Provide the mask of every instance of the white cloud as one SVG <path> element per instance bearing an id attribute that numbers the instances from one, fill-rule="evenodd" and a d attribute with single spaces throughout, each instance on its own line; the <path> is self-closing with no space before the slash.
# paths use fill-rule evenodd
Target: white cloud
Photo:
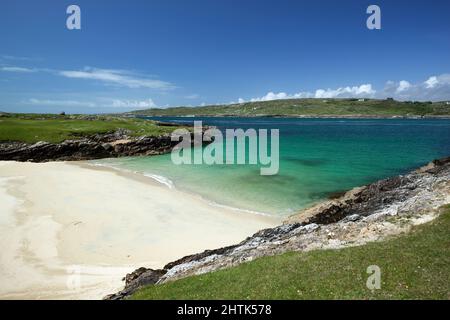
<path id="1" fill-rule="evenodd" d="M 114 99 L 112 102 L 111 107 L 118 108 L 128 108 L 141 109 L 152 108 L 156 108 L 157 106 L 153 101 L 152 99 L 142 100 L 144 101 L 132 100 L 126 100 Z"/>
<path id="2" fill-rule="evenodd" d="M 450 74 L 440 74 L 442 75 L 429 77 L 426 81 L 417 83 L 412 83 L 406 80 L 402 80 L 398 82 L 391 81 L 387 81 L 384 88 L 378 91 L 370 84 L 364 84 L 356 86 L 341 87 L 336 89 L 317 89 L 314 93 L 306 91 L 290 94 L 283 92 L 276 93 L 268 92 L 265 96 L 250 99 L 251 102 L 262 101 L 267 101 L 285 99 L 312 98 L 326 99 L 329 98 L 372 98 L 383 99 L 390 97 L 403 101 L 407 100 L 422 101 L 443 101 L 450 100 Z M 239 103 L 245 102 L 245 100 L 240 98 Z"/>
<path id="3" fill-rule="evenodd" d="M 251 99 L 251 101 L 267 101 L 283 99 L 287 99 L 288 97 L 288 95 L 287 94 L 283 92 L 277 93 L 272 92 L 268 92 L 265 96 Z"/>
<path id="4" fill-rule="evenodd" d="M 0 55 L 0 59 L 6 60 L 23 61 L 35 61 L 40 60 L 40 59 L 28 57 L 21 56 L 5 55 Z"/>
<path id="5" fill-rule="evenodd" d="M 193 94 L 185 96 L 186 99 L 199 99 L 200 97 L 200 95 L 196 94 Z"/>
<path id="6" fill-rule="evenodd" d="M 68 78 L 80 79 L 95 80 L 109 84 L 131 88 L 143 88 L 163 90 L 175 89 L 174 85 L 168 82 L 137 75 L 129 71 L 123 70 L 103 69 L 87 67 L 81 70 L 63 70 L 41 69 L 29 68 L 13 66 L 2 66 L 0 70 L 8 72 L 20 72 L 24 73 L 28 72 L 44 72 L 61 76 Z"/>
<path id="7" fill-rule="evenodd" d="M 97 105 L 96 103 L 84 101 L 68 100 L 48 100 L 46 99 L 44 100 L 32 98 L 27 101 L 28 105 L 29 104 L 41 106 L 51 106 L 72 107 L 96 107 Z"/>
<path id="8" fill-rule="evenodd" d="M 434 88 L 439 86 L 443 86 L 450 85 L 450 74 L 444 74 L 437 76 L 433 76 L 431 77 L 426 81 L 425 82 L 427 88 Z"/>
<path id="9" fill-rule="evenodd" d="M 396 90 L 398 94 L 399 93 L 409 89 L 411 86 L 411 85 L 408 81 L 404 80 L 401 80 L 399 83 L 399 84 Z"/>
<path id="10" fill-rule="evenodd" d="M 84 79 L 96 80 L 111 84 L 132 88 L 144 88 L 165 90 L 169 89 L 173 89 L 174 87 L 171 83 L 159 80 L 152 79 L 140 77 L 138 77 L 129 72 L 122 70 L 99 69 L 86 67 L 82 70 L 78 71 L 73 71 L 67 70 L 58 72 L 59 75 L 69 78 Z"/>
<path id="11" fill-rule="evenodd" d="M 341 98 L 364 97 L 371 97 L 377 92 L 373 89 L 371 84 L 362 84 L 364 85 L 349 87 L 342 87 L 334 90 L 330 89 L 325 90 L 321 89 L 316 90 L 314 97 L 317 98 Z"/>
<path id="12" fill-rule="evenodd" d="M 430 77 L 427 81 L 425 81 L 426 88 L 432 88 L 436 86 L 439 82 L 440 81 L 438 81 L 436 76 L 434 76 Z"/>
<path id="13" fill-rule="evenodd" d="M 316 98 L 339 98 L 362 97 L 371 97 L 375 95 L 376 91 L 373 89 L 371 84 L 362 84 L 364 85 L 349 87 L 343 87 L 336 89 L 318 89 L 313 93 L 305 91 L 292 94 L 288 94 L 284 92 L 274 93 L 275 92 L 270 92 L 265 95 L 261 97 L 255 98 L 250 99 L 251 102 L 262 101 L 268 101 L 286 99 Z"/>
<path id="14" fill-rule="evenodd" d="M 0 69 L 1 71 L 10 72 L 28 73 L 36 72 L 38 70 L 34 69 L 33 69 L 21 67 L 9 66 L 11 67 L 1 67 Z"/>
<path id="15" fill-rule="evenodd" d="M 31 98 L 24 103 L 39 106 L 46 106 L 71 107 L 76 107 L 99 108 L 111 108 L 134 109 L 139 109 L 154 108 L 158 106 L 151 99 L 143 100 L 113 99 L 97 99 L 94 101 L 68 100 L 63 100 L 41 99 Z"/>
<path id="16" fill-rule="evenodd" d="M 443 75 L 429 77 L 426 81 L 417 83 L 411 83 L 405 80 L 403 80 L 397 83 L 392 81 L 388 81 L 383 91 L 377 96 L 380 98 L 392 97 L 399 100 L 430 101 L 442 101 L 450 99 L 450 74 L 441 74 Z"/>
<path id="17" fill-rule="evenodd" d="M 250 99 L 250 102 L 264 101 L 268 101 L 285 99 L 289 99 L 306 98 L 312 97 L 312 93 L 306 92 L 301 92 L 290 95 L 284 92 L 275 93 L 273 92 L 268 92 L 267 94 L 261 97 L 255 98 Z M 240 98 L 241 102 L 240 103 L 246 102 L 244 101 L 246 100 Z"/>

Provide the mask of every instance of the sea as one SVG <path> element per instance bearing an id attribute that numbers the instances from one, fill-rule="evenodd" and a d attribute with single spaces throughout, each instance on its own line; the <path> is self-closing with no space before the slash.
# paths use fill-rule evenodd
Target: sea
<path id="1" fill-rule="evenodd" d="M 334 197 L 349 189 L 392 176 L 404 174 L 429 162 L 434 159 L 450 156 L 450 119 L 319 119 L 258 117 L 254 118 L 220 117 L 146 117 L 147 119 L 184 124 L 191 124 L 195 121 L 202 121 L 203 125 L 215 126 L 223 132 L 227 129 L 258 129 L 279 130 L 279 170 L 277 175 L 260 175 L 261 164 L 184 164 L 178 165 L 174 164 L 170 154 L 151 156 L 96 160 L 93 163 L 142 174 L 168 188 L 174 188 L 200 196 L 214 205 L 233 208 L 237 211 L 248 211 L 283 218 L 321 201 Z"/>

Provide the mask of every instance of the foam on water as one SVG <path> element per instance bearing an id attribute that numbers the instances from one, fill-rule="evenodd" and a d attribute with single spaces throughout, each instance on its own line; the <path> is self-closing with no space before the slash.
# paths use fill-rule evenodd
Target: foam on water
<path id="1" fill-rule="evenodd" d="M 267 216 L 272 216 L 271 214 L 257 211 L 239 208 L 233 207 L 226 205 L 220 204 L 216 202 L 212 201 L 208 201 L 209 204 L 213 206 L 229 210 L 237 212 L 254 214 L 258 215 Z"/>
<path id="2" fill-rule="evenodd" d="M 170 179 L 163 176 L 154 174 L 150 174 L 144 173 L 144 176 L 148 177 L 164 185 L 170 189 L 174 189 L 175 188 L 174 184 Z"/>

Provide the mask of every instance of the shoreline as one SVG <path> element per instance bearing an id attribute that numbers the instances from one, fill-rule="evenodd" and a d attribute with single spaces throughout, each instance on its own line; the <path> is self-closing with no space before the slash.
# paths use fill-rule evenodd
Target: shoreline
<path id="1" fill-rule="evenodd" d="M 173 189 L 150 177 L 106 166 L 98 166 L 84 162 L 65 162 L 31 163 L 0 161 L 0 188 L 1 204 L 0 229 L 5 249 L 0 256 L 0 299 L 99 299 L 106 296 L 110 299 L 122 299 L 143 285 L 171 281 L 191 275 L 208 272 L 228 267 L 263 256 L 298 250 L 335 249 L 383 239 L 387 236 L 407 231 L 411 225 L 426 223 L 435 217 L 438 206 L 450 202 L 450 158 L 437 160 L 408 174 L 378 181 L 372 184 L 350 190 L 339 198 L 322 202 L 282 221 L 278 219 L 215 207 L 202 198 Z M 67 287 L 76 283 L 79 277 L 82 283 L 79 290 Z M 124 290 L 122 278 L 125 274 L 127 279 Z M 225 237 L 217 240 L 217 234 Z"/>
<path id="2" fill-rule="evenodd" d="M 195 275 L 203 274 L 235 266 L 265 256 L 272 256 L 294 251 L 307 251 L 321 249 L 339 249 L 347 247 L 364 245 L 369 242 L 384 240 L 408 231 L 414 226 L 430 222 L 438 216 L 442 206 L 450 204 L 450 157 L 436 160 L 405 175 L 396 176 L 350 190 L 339 198 L 320 203 L 291 216 L 279 226 L 262 230 L 236 244 L 183 257 L 168 264 L 162 269 L 155 270 L 142 267 L 127 275 L 124 289 L 116 293 L 108 295 L 103 299 L 114 300 L 126 299 L 145 286 L 158 285 Z"/>
<path id="3" fill-rule="evenodd" d="M 103 167 L 107 171 L 112 171 L 119 175 L 139 181 L 146 182 L 160 186 L 163 186 L 169 189 L 176 190 L 184 194 L 186 194 L 210 205 L 218 208 L 232 211 L 238 214 L 243 214 L 251 217 L 255 215 L 265 217 L 279 221 L 282 221 L 284 216 L 278 216 L 275 214 L 232 206 L 212 200 L 204 196 L 188 190 L 176 187 L 170 179 L 164 176 L 149 174 L 144 172 L 134 171 L 112 165 L 100 163 L 92 163 L 88 161 L 78 161 L 76 162 L 66 162 L 71 165 L 76 165 L 85 168 L 89 168 L 95 170 L 102 170 Z M 101 161 L 103 159 L 96 159 L 97 161 Z"/>
<path id="4" fill-rule="evenodd" d="M 234 243 L 263 228 L 273 226 L 279 223 L 278 219 L 216 207 L 203 200 L 175 189 L 170 189 L 148 177 L 138 174 L 123 172 L 105 167 L 97 167 L 81 162 L 23 163 L 22 162 L 0 162 L 0 193 L 2 197 L 1 209 L 0 226 L 5 249 L 0 258 L 1 280 L 0 299 L 80 299 L 98 299 L 123 287 L 122 276 L 140 266 L 158 268 L 178 257 Z M 77 279 L 78 274 L 82 281 L 81 289 L 76 291 L 67 289 L 67 282 Z"/>

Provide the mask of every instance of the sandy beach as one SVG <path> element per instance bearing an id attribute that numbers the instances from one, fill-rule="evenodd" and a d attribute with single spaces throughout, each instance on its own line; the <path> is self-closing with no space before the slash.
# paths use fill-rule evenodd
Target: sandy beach
<path id="1" fill-rule="evenodd" d="M 0 299 L 98 299 L 121 288 L 124 284 L 121 280 L 125 274 L 141 266 L 159 268 L 165 264 L 186 255 L 239 242 L 260 229 L 276 225 L 279 221 L 273 218 L 233 210 L 212 205 L 201 198 L 166 186 L 149 177 L 76 162 L 66 163 L 61 162 L 39 163 L 0 162 L 0 239 L 3 245 L 0 254 Z"/>

